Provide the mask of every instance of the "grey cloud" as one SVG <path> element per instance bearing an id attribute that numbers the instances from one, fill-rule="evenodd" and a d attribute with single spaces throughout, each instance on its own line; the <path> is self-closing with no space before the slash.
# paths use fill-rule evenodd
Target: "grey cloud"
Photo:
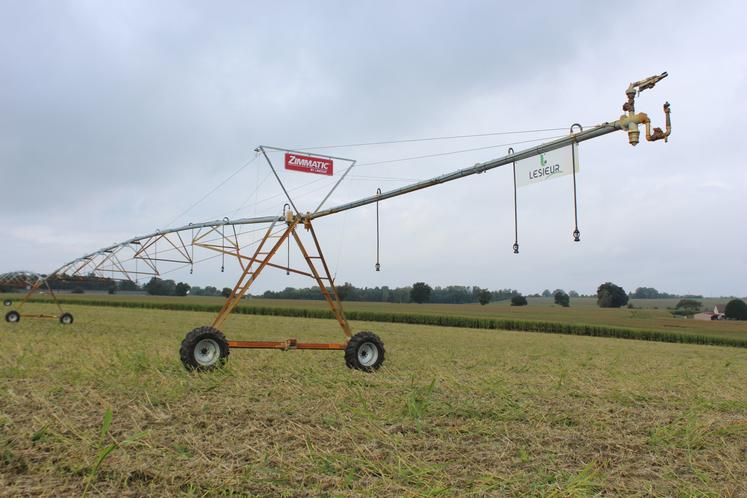
<path id="1" fill-rule="evenodd" d="M 343 228 L 366 247 L 340 255 L 342 278 L 361 284 L 405 284 L 417 279 L 530 290 L 563 286 L 589 291 L 601 280 L 631 278 L 627 286 L 653 285 L 668 291 L 745 294 L 747 240 L 733 229 L 745 207 L 744 143 L 738 134 L 747 67 L 740 37 L 745 8 L 737 2 L 708 5 L 669 2 L 621 4 L 594 3 L 504 4 L 493 2 L 331 2 L 315 3 L 85 2 L 18 2 L 5 7 L 0 25 L 0 163 L 3 269 L 32 268 L 41 271 L 102 245 L 161 227 L 247 160 L 258 143 L 295 146 L 552 126 L 615 119 L 628 81 L 668 69 L 672 75 L 652 92 L 641 95 L 641 105 L 660 126 L 662 100 L 672 100 L 675 131 L 669 144 L 642 144 L 632 151 L 620 133 L 582 147 L 581 201 L 584 239 L 580 247 L 567 244 L 568 222 L 567 185 L 522 194 L 522 253 L 517 260 L 511 253 L 510 179 L 502 172 L 390 203 L 387 239 L 391 256 L 387 275 L 370 274 L 370 211 L 349 214 L 348 222 L 325 220 L 330 240 Z M 251 167 L 179 222 L 221 217 L 243 203 L 258 176 Z M 504 154 L 503 149 L 419 163 L 367 169 L 365 174 L 422 177 Z M 503 142 L 489 140 L 345 152 L 364 161 Z M 466 239 L 473 254 L 484 246 L 507 254 L 443 265 L 444 258 L 461 253 Z M 378 184 L 359 181 L 347 194 L 355 195 Z M 731 271 L 711 268 L 714 259 L 730 262 Z M 677 257 L 690 262 L 688 271 L 669 263 Z M 710 243 L 693 235 L 711 227 Z M 287 280 L 269 277 L 266 286 L 284 286 Z"/>

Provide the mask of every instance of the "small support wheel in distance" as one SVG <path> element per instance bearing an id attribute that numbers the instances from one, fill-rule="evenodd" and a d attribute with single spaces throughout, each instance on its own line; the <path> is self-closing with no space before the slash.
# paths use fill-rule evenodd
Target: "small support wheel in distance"
<path id="1" fill-rule="evenodd" d="M 20 314 L 16 311 L 9 311 L 5 316 L 5 321 L 11 323 L 15 323 L 19 322 L 21 318 Z"/>
<path id="2" fill-rule="evenodd" d="M 372 372 L 376 370 L 383 364 L 385 356 L 385 350 L 383 342 L 379 337 L 371 332 L 364 331 L 356 334 L 350 339 L 345 350 L 345 360 L 347 367 L 367 372 Z"/>
<path id="3" fill-rule="evenodd" d="M 64 325 L 69 325 L 73 323 L 74 319 L 72 314 L 70 313 L 63 313 L 59 318 L 59 322 Z"/>
<path id="4" fill-rule="evenodd" d="M 8 306 L 6 307 L 12 306 L 13 302 L 11 299 L 5 299 L 3 302 L 4 306 Z"/>
<path id="5" fill-rule="evenodd" d="M 230 351 L 226 338 L 220 331 L 212 327 L 206 326 L 196 328 L 187 334 L 180 347 L 180 359 L 187 370 L 194 371 L 210 371 L 223 366 L 227 360 Z"/>

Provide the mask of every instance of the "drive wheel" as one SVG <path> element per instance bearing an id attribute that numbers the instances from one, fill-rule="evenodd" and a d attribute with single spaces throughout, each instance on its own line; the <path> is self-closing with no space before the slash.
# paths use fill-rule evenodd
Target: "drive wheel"
<path id="1" fill-rule="evenodd" d="M 73 323 L 74 319 L 72 314 L 70 313 L 63 313 L 59 318 L 59 322 L 64 325 L 69 325 Z"/>
<path id="2" fill-rule="evenodd" d="M 345 351 L 345 359 L 347 367 L 367 372 L 372 372 L 378 369 L 383 364 L 385 356 L 385 350 L 384 345 L 380 338 L 371 332 L 360 332 L 352 337 L 349 341 Z"/>
<path id="3" fill-rule="evenodd" d="M 219 330 L 208 326 L 203 326 L 195 329 L 190 332 L 181 343 L 180 352 L 180 359 L 187 370 L 194 371 L 210 371 L 223 366 L 227 360 L 229 353 L 229 347 L 225 337 Z"/>
<path id="4" fill-rule="evenodd" d="M 19 322 L 21 318 L 20 314 L 16 311 L 9 311 L 5 316 L 5 321 L 11 323 L 15 323 Z"/>

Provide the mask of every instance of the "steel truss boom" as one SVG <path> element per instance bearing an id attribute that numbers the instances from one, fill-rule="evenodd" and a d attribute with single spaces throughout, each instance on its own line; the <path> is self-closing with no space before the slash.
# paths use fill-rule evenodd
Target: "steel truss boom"
<path id="1" fill-rule="evenodd" d="M 235 259 L 242 272 L 225 303 L 211 325 L 195 328 L 185 338 L 180 348 L 180 357 L 185 367 L 191 370 L 210 370 L 220 367 L 227 359 L 229 348 L 344 350 L 347 367 L 371 372 L 379 368 L 384 360 L 384 344 L 373 332 L 360 332 L 354 335 L 344 313 L 341 299 L 313 226 L 313 220 L 378 202 L 470 176 L 592 139 L 620 130 L 627 132 L 630 145 L 637 145 L 640 136 L 639 127 L 644 125 L 646 141 L 666 140 L 671 132 L 669 103 L 664 104 L 666 132 L 659 128 L 651 129 L 651 121 L 645 113 L 635 113 L 635 98 L 640 92 L 651 88 L 668 74 L 662 73 L 630 84 L 626 91 L 627 101 L 623 106 L 624 113 L 619 119 L 584 130 L 578 125 L 572 125 L 568 136 L 551 141 L 494 159 L 385 192 L 378 190 L 375 195 L 322 210 L 322 206 L 356 163 L 345 158 L 351 163 L 314 212 L 299 213 L 264 149 L 290 151 L 266 146 L 259 147 L 290 203 L 284 206 L 282 215 L 209 221 L 160 230 L 106 247 L 64 264 L 46 277 L 24 272 L 0 275 L 0 282 L 28 288 L 17 310 L 10 310 L 4 318 L 9 322 L 17 322 L 23 317 L 58 318 L 62 324 L 73 324 L 73 315 L 63 312 L 52 289 L 55 280 L 102 279 L 108 284 L 113 280 L 136 280 L 142 276 L 160 277 L 159 263 L 192 267 L 200 261 L 220 257 L 223 272 L 225 256 Z M 315 282 L 342 330 L 344 336 L 342 342 L 328 343 L 308 343 L 290 339 L 283 341 L 259 341 L 227 340 L 219 329 L 225 320 L 252 288 L 259 276 L 268 266 L 312 278 Z M 44 285 L 58 307 L 60 315 L 21 314 L 20 309 Z M 300 253 L 305 264 L 300 268 L 291 268 L 290 259 L 291 242 Z M 200 260 L 195 258 L 195 248 L 212 252 L 214 256 Z M 285 248 L 288 258 L 286 265 L 271 262 Z M 236 229 L 243 225 L 268 225 L 249 230 Z M 4 304 L 10 306 L 13 302 L 7 299 Z M 573 236 L 578 240 L 577 228 Z M 577 126 L 580 131 L 572 133 Z"/>
<path id="2" fill-rule="evenodd" d="M 630 85 L 627 91 L 628 101 L 623 107 L 627 114 L 612 122 L 607 122 L 583 131 L 558 139 L 489 161 L 478 163 L 471 167 L 462 169 L 358 200 L 311 213 L 298 214 L 301 221 L 311 220 L 357 208 L 477 174 L 541 154 L 603 136 L 616 131 L 627 131 L 631 145 L 637 145 L 639 136 L 638 125 L 646 126 L 646 140 L 653 141 L 661 139 L 666 140 L 671 130 L 669 102 L 663 105 L 666 118 L 666 133 L 657 127 L 651 133 L 650 120 L 645 113 L 634 113 L 634 100 L 636 93 L 653 87 L 655 83 L 667 76 L 667 72 L 661 75 L 653 76 Z M 282 222 L 286 217 L 282 215 L 247 218 L 217 220 L 190 224 L 178 227 L 160 230 L 106 247 L 67 263 L 50 274 L 53 275 L 79 261 L 87 260 L 103 253 L 110 253 L 121 247 L 174 233 L 226 226 L 233 226 Z M 260 146 L 266 149 L 281 150 L 273 147 Z"/>

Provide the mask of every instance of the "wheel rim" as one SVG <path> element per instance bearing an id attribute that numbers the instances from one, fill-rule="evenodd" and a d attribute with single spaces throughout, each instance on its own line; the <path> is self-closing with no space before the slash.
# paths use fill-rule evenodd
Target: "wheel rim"
<path id="1" fill-rule="evenodd" d="M 72 317 L 71 317 L 68 315 L 64 315 L 62 318 L 62 323 L 65 324 L 70 324 L 72 321 Z"/>
<path id="2" fill-rule="evenodd" d="M 358 350 L 357 355 L 358 361 L 360 365 L 365 367 L 369 367 L 374 365 L 378 359 L 379 351 L 377 347 L 374 343 L 370 342 L 362 343 Z"/>
<path id="3" fill-rule="evenodd" d="M 194 358 L 197 363 L 202 366 L 210 366 L 216 363 L 220 357 L 220 346 L 214 339 L 206 338 L 198 342 L 194 350 Z"/>
<path id="4" fill-rule="evenodd" d="M 12 313 L 8 315 L 8 321 L 11 322 L 17 322 L 19 317 L 19 315 L 15 313 Z"/>

